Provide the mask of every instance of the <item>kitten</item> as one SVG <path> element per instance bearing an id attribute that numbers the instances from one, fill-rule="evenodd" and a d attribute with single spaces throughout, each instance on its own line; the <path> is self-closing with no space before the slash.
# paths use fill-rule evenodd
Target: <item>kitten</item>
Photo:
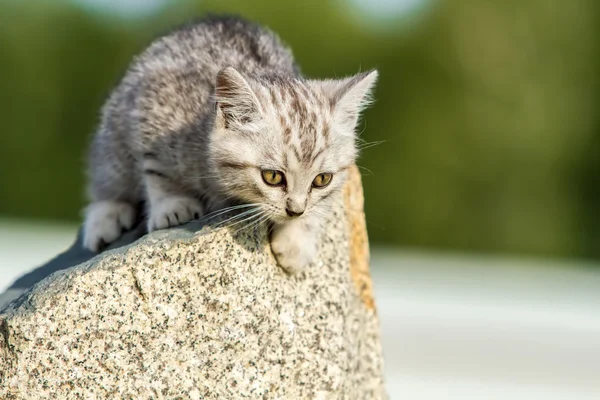
<path id="1" fill-rule="evenodd" d="M 342 188 L 347 170 L 356 160 L 355 130 L 360 111 L 365 107 L 378 73 L 373 71 L 338 80 L 309 80 L 301 76 L 290 51 L 273 32 L 241 19 L 223 17 L 203 20 L 183 27 L 156 40 L 136 58 L 103 107 L 100 125 L 92 142 L 89 160 L 89 195 L 92 203 L 85 209 L 84 246 L 94 251 L 117 239 L 123 231 L 132 228 L 140 204 L 145 204 L 148 232 L 182 224 L 228 206 L 238 205 L 247 222 L 267 221 L 272 224 L 271 247 L 280 265 L 290 272 L 301 270 L 314 259 L 318 250 L 320 218 L 328 209 L 328 198 Z"/>

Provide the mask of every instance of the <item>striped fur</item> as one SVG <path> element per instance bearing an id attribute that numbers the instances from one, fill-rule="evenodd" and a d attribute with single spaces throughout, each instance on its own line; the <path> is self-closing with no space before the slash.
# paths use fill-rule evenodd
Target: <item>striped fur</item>
<path id="1" fill-rule="evenodd" d="M 243 20 L 232 18 L 213 18 L 186 26 L 158 39 L 137 57 L 103 108 L 101 122 L 92 142 L 89 160 L 89 195 L 92 203 L 87 207 L 84 228 L 84 246 L 96 251 L 131 227 L 139 204 L 145 204 L 148 231 L 181 224 L 227 206 L 242 203 L 257 204 L 257 215 L 273 224 L 272 248 L 281 265 L 291 271 L 299 270 L 312 260 L 316 251 L 320 216 L 326 211 L 327 198 L 341 188 L 345 178 L 345 170 L 356 160 L 355 129 L 359 114 L 367 104 L 378 73 L 373 71 L 345 79 L 323 81 L 306 79 L 300 75 L 290 52 L 271 31 Z M 263 182 L 261 170 L 276 170 L 285 173 L 285 184 L 274 187 Z M 312 181 L 321 173 L 333 173 L 331 184 L 322 188 L 312 188 Z M 298 248 L 299 238 L 306 238 L 306 244 Z"/>

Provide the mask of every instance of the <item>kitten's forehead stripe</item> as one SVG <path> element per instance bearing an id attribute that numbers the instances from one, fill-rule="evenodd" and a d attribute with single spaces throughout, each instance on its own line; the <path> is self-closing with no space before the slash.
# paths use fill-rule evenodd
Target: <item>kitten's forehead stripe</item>
<path id="1" fill-rule="evenodd" d="M 295 158 L 298 162 L 307 167 L 312 166 L 315 162 L 319 162 L 321 169 L 325 160 L 322 156 L 332 145 L 333 138 L 330 125 L 331 105 L 329 97 L 318 91 L 304 80 L 279 77 L 270 79 L 265 84 L 262 99 L 265 103 L 265 107 L 273 111 L 274 119 L 270 120 L 279 125 L 277 131 L 281 133 L 281 140 L 284 147 L 279 156 L 285 168 L 290 168 L 289 162 Z"/>
<path id="2" fill-rule="evenodd" d="M 296 147 L 292 147 L 294 154 L 297 160 L 297 161 L 301 161 L 302 158 L 301 157 L 300 153 Z"/>
<path id="3" fill-rule="evenodd" d="M 292 131 L 291 129 L 287 124 L 284 128 L 284 141 L 286 145 L 289 145 L 291 143 L 292 135 Z"/>
<path id="4" fill-rule="evenodd" d="M 300 85 L 299 88 L 300 90 L 304 95 L 307 101 L 308 102 L 316 105 L 317 106 L 318 106 L 317 99 L 315 95 L 305 86 L 304 85 Z"/>
<path id="5" fill-rule="evenodd" d="M 329 145 L 330 135 L 330 131 L 329 133 L 330 128 L 328 123 L 326 121 L 323 125 L 321 132 L 323 137 L 325 140 L 326 145 Z"/>
<path id="6" fill-rule="evenodd" d="M 313 163 L 319 156 L 323 154 L 326 149 L 326 148 L 322 147 L 324 148 L 322 148 L 316 152 L 316 153 L 312 158 L 311 163 Z"/>
<path id="7" fill-rule="evenodd" d="M 274 106 L 276 106 L 280 105 L 280 102 L 278 98 L 277 100 L 277 95 L 273 87 L 270 91 L 269 89 L 268 91 L 271 97 L 271 100 Z"/>

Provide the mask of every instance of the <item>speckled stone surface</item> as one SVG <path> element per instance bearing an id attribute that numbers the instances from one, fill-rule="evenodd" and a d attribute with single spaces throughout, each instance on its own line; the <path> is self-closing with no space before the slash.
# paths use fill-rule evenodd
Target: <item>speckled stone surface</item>
<path id="1" fill-rule="evenodd" d="M 307 271 L 290 277 L 277 265 L 270 251 L 264 230 L 232 232 L 229 228 L 177 229 L 154 233 L 129 246 L 103 254 L 81 265 L 56 273 L 40 283 L 0 315 L 0 399 L 381 399 L 385 398 L 379 328 L 368 270 L 368 254 L 359 174 L 353 169 L 351 180 L 324 234 L 319 258 Z"/>

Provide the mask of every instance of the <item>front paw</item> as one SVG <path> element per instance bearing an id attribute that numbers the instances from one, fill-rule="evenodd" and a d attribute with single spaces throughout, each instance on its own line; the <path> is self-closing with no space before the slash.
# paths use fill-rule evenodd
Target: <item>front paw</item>
<path id="1" fill-rule="evenodd" d="M 148 221 L 148 232 L 177 226 L 198 218 L 203 215 L 203 209 L 201 203 L 196 198 L 181 196 L 174 196 L 160 199 L 151 205 Z"/>
<path id="2" fill-rule="evenodd" d="M 84 247 L 94 252 L 99 252 L 107 245 L 119 238 L 124 231 L 131 229 L 135 221 L 136 211 L 133 205 L 126 202 L 116 201 L 99 201 L 89 205 L 85 211 L 85 220 L 83 230 L 83 243 Z"/>
<path id="3" fill-rule="evenodd" d="M 314 240 L 307 238 L 300 239 L 290 235 L 285 235 L 285 231 L 281 233 L 275 232 L 271 240 L 271 249 L 279 264 L 283 268 L 290 274 L 294 274 L 302 271 L 314 260 L 317 254 L 317 244 Z"/>

